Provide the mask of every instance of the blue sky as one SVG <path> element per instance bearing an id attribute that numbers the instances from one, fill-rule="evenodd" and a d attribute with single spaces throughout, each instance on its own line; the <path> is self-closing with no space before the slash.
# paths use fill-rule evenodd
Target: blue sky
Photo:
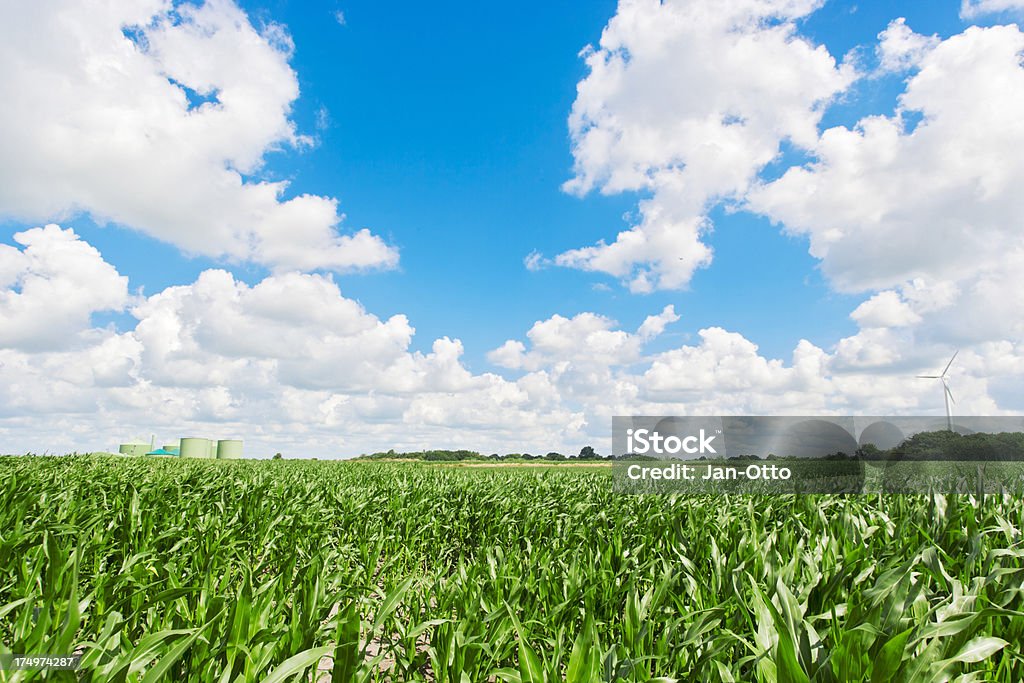
<path id="1" fill-rule="evenodd" d="M 359 2 L 276 2 L 240 2 L 240 15 L 264 38 L 270 25 L 284 27 L 294 47 L 281 64 L 296 79 L 299 95 L 287 101 L 289 122 L 312 143 L 288 144 L 277 130 L 257 152 L 264 162 L 239 174 L 242 182 L 288 181 L 280 202 L 302 195 L 337 198 L 343 234 L 365 228 L 398 252 L 398 265 L 361 272 L 311 265 L 298 270 L 332 277 L 342 294 L 382 321 L 403 314 L 417 331 L 406 352 L 429 355 L 437 338 L 462 340 L 461 364 L 472 376 L 494 373 L 512 382 L 543 367 L 540 359 L 504 365 L 487 356 L 509 340 L 522 340 L 536 322 L 591 313 L 617 322 L 607 328 L 632 331 L 670 305 L 678 319 L 644 342 L 642 355 L 621 357 L 618 367 L 650 369 L 651 359 L 699 344 L 701 330 L 720 327 L 756 345 L 763 362 L 779 359 L 787 366 L 801 339 L 829 354 L 841 354 L 842 339 L 863 349 L 865 324 L 850 314 L 871 297 L 890 288 L 910 303 L 906 282 L 929 272 L 923 265 L 875 287 L 858 271 L 855 286 L 839 286 L 808 249 L 825 231 L 798 207 L 746 210 L 736 205 L 754 198 L 753 189 L 734 189 L 733 199 L 708 198 L 705 215 L 715 227 L 700 238 L 714 253 L 713 260 L 682 284 L 637 293 L 622 276 L 550 263 L 556 256 L 603 240 L 608 243 L 643 219 L 640 202 L 658 198 L 651 186 L 574 195 L 562 188 L 585 162 L 575 157 L 570 114 L 591 69 L 579 51 L 597 43 L 613 16 L 627 13 L 614 2 L 493 4 L 458 2 L 436 5 Z M 898 98 L 927 59 L 925 50 L 914 52 L 903 70 L 880 68 L 880 35 L 899 16 L 919 39 L 943 43 L 972 25 L 999 26 L 1019 17 L 1013 12 L 964 11 L 958 2 L 829 2 L 816 9 L 769 20 L 791 25 L 794 38 L 827 51 L 835 63 L 833 95 L 817 103 L 817 133 L 837 125 L 852 129 L 867 116 L 893 117 Z M 126 280 L 130 296 L 152 297 L 169 287 L 190 285 L 207 269 L 224 269 L 251 288 L 283 271 L 272 259 L 193 254 L 188 245 L 144 224 L 97 224 L 92 216 L 136 214 L 89 206 L 86 192 L 49 210 L 0 205 L 0 243 L 15 245 L 14 234 L 50 221 L 71 229 Z M 773 162 L 753 165 L 758 183 L 771 184 L 790 170 L 819 160 L 821 152 L 782 138 Z M 130 337 L 139 319 L 128 304 L 91 309 L 92 329 Z M 921 328 L 918 339 L 928 358 L 904 359 L 889 368 L 933 361 L 952 347 L 939 331 Z M 588 403 L 565 385 L 559 390 L 580 400 L 566 414 L 588 414 Z M 534 251 L 547 259 L 545 268 L 528 269 L 523 260 Z M 995 333 L 976 343 L 1017 342 L 1013 334 Z M 979 406 L 998 407 L 987 388 L 978 386 Z M 687 89 L 667 70 L 656 74 L 670 88 Z M 839 64 L 857 67 L 859 76 L 842 81 Z M 166 203 L 180 202 L 173 187 L 166 187 Z M 30 353 L 25 343 L 9 342 L 10 348 Z M 230 2 L 220 2 L 218 12 L 236 11 Z M 367 393 L 339 388 L 338 397 Z M 194 50 L 187 59 L 203 61 Z"/>
<path id="2" fill-rule="evenodd" d="M 274 21 L 286 25 L 296 44 L 293 62 L 302 93 L 293 112 L 300 129 L 318 139 L 316 148 L 268 155 L 267 173 L 291 180 L 291 193 L 311 192 L 339 197 L 348 227 L 370 227 L 401 248 L 401 267 L 396 271 L 339 278 L 343 291 L 380 315 L 407 312 L 418 332 L 414 347 L 425 351 L 436 336 L 456 336 L 465 342 L 467 364 L 478 372 L 490 368 L 484 354 L 544 317 L 597 310 L 631 328 L 669 303 L 684 315 L 675 332 L 684 338 L 711 324 L 742 332 L 771 357 L 786 356 L 801 337 L 825 346 L 856 330 L 847 316 L 856 300 L 831 292 L 816 271 L 805 241 L 780 235 L 764 218 L 718 210 L 710 243 L 716 251 L 715 267 L 699 272 L 689 290 L 638 297 L 623 293 L 613 277 L 555 268 L 529 273 L 522 264 L 529 252 L 556 253 L 599 238 L 612 239 L 624 226 L 623 215 L 635 209 L 636 195 L 572 197 L 559 188 L 571 174 L 572 160 L 566 118 L 586 69 L 577 53 L 597 39 L 616 6 L 615 2 L 486 4 L 467 2 L 396 7 L 380 3 L 241 2 L 254 21 Z M 917 32 L 950 35 L 964 26 L 955 3 L 907 2 L 896 11 L 886 3 L 830 2 L 803 23 L 803 32 L 826 45 L 837 58 L 856 48 L 868 50 L 895 15 L 905 16 Z M 75 224 L 138 285 L 150 292 L 191 278 L 214 261 L 187 258 L 156 243 L 92 230 L 88 220 Z M 861 84 L 849 103 L 837 103 L 824 118 L 825 124 L 853 124 L 864 114 L 890 112 L 900 88 L 898 76 Z M 255 283 L 266 270 L 232 267 L 239 278 Z M 327 127 L 316 127 L 321 110 L 327 113 Z M 158 274 L 145 264 L 161 262 Z M 594 291 L 599 282 L 612 291 Z"/>
<path id="3" fill-rule="evenodd" d="M 679 335 L 716 323 L 746 334 L 771 356 L 787 355 L 801 337 L 826 345 L 855 330 L 848 318 L 851 300 L 831 293 L 818 276 L 804 242 L 779 235 L 763 218 L 718 212 L 711 242 L 717 254 L 715 267 L 699 273 L 688 292 L 662 292 L 639 298 L 622 292 L 613 278 L 554 268 L 532 273 L 522 267 L 529 252 L 557 253 L 594 239 L 611 239 L 624 227 L 623 214 L 635 209 L 636 195 L 572 197 L 559 189 L 571 173 L 572 161 L 566 118 L 574 100 L 576 83 L 587 74 L 578 51 L 597 40 L 616 3 L 519 3 L 514 7 L 465 2 L 395 8 L 379 3 L 268 3 L 243 3 L 251 15 L 287 24 L 297 46 L 293 61 L 303 91 L 294 114 L 303 130 L 315 132 L 318 112 L 324 106 L 331 122 L 314 150 L 271 157 L 271 170 L 293 180 L 292 190 L 338 195 L 349 226 L 370 227 L 388 236 L 403 250 L 401 271 L 342 279 L 344 291 L 380 313 L 407 311 L 417 329 L 420 349 L 442 334 L 458 336 L 467 346 L 467 361 L 476 371 L 487 369 L 484 354 L 541 318 L 597 310 L 633 328 L 650 314 L 673 302 L 682 313 Z M 807 21 L 805 30 L 839 56 L 859 46 L 870 46 L 893 17 L 892 10 L 873 3 L 829 3 Z M 939 12 L 929 2 L 908 3 L 905 14 L 921 32 L 950 34 L 963 26 L 952 3 Z M 870 100 L 835 107 L 835 123 L 854 123 L 863 113 L 891 110 L 899 85 L 894 83 L 864 85 Z M 344 14 L 344 27 L 331 19 L 338 10 Z M 597 282 L 610 286 L 612 291 L 594 291 Z"/>

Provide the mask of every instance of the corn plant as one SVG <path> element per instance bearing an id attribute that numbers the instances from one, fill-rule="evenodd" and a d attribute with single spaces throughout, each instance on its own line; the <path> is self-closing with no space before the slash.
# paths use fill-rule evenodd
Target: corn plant
<path id="1" fill-rule="evenodd" d="M 0 646 L 3 654 L 82 653 L 80 671 L 1 671 L 1 680 L 178 681 L 443 681 L 576 682 L 605 681 L 1015 681 L 1024 679 L 1024 507 L 1018 494 L 807 496 L 620 495 L 613 493 L 610 473 L 596 468 L 471 468 L 387 463 L 303 461 L 192 461 L 76 456 L 0 458 Z"/>

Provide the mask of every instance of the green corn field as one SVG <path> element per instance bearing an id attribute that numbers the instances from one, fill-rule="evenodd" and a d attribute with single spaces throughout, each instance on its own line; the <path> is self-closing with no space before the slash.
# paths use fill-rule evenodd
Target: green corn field
<path id="1" fill-rule="evenodd" d="M 92 457 L 0 457 L 0 640 L 4 653 L 82 653 L 79 671 L 2 671 L 3 680 L 174 681 L 500 681 L 530 683 L 544 681 L 1024 681 L 1024 506 L 1019 496 L 924 495 L 800 496 L 624 495 L 613 493 L 610 472 L 603 468 L 482 468 L 301 461 L 185 461 Z"/>

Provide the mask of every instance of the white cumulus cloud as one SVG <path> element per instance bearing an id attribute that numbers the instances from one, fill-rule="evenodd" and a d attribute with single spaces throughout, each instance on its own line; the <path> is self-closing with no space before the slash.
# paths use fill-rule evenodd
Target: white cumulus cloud
<path id="1" fill-rule="evenodd" d="M 1024 147 L 1024 35 L 1017 26 L 973 27 L 940 42 L 914 34 L 900 21 L 882 35 L 883 47 L 897 33 L 899 45 L 921 47 L 896 51 L 911 74 L 893 116 L 868 116 L 851 128 L 841 126 L 825 130 L 813 151 L 816 160 L 752 191 L 749 206 L 781 224 L 786 231 L 808 237 L 811 254 L 820 259 L 821 269 L 836 289 L 871 295 L 851 315 L 862 331 L 837 343 L 837 362 L 849 367 L 896 366 L 906 361 L 907 349 L 934 348 L 936 359 L 954 349 L 1006 343 L 1014 347 L 1024 336 L 1024 298 L 1014 294 L 1024 290 L 1024 235 L 1019 226 L 1024 210 L 1024 159 L 1017 151 Z"/>
<path id="2" fill-rule="evenodd" d="M 643 192 L 650 196 L 639 203 L 639 219 L 611 241 L 568 251 L 554 257 L 558 265 L 606 273 L 624 280 L 633 292 L 685 288 L 695 271 L 710 264 L 713 254 L 702 238 L 712 227 L 705 213 L 714 203 L 740 198 L 761 169 L 778 155 L 783 141 L 806 147 L 814 144 L 823 106 L 854 79 L 853 69 L 838 66 L 828 51 L 797 34 L 795 22 L 820 6 L 816 0 L 624 0 L 602 34 L 599 46 L 582 53 L 590 72 L 579 84 L 569 123 L 573 143 L 574 177 L 565 184 L 565 190 L 581 195 L 596 189 L 604 193 Z"/>
<path id="3" fill-rule="evenodd" d="M 1011 11 L 1019 12 L 1024 11 L 1024 0 L 962 0 L 960 14 L 964 19 L 969 19 L 986 14 Z"/>
<path id="4" fill-rule="evenodd" d="M 876 49 L 879 58 L 880 68 L 884 71 L 902 71 L 918 63 L 928 51 L 935 47 L 940 41 L 937 36 L 925 36 L 915 33 L 911 28 L 907 26 L 904 18 L 898 18 L 889 24 L 886 30 L 879 34 L 879 43 Z"/>
<path id="5" fill-rule="evenodd" d="M 0 243 L 0 347 L 31 349 L 52 349 L 69 347 L 78 342 L 81 334 L 90 330 L 92 313 L 123 310 L 129 303 L 128 278 L 119 275 L 116 269 L 104 260 L 98 250 L 78 238 L 73 231 L 53 224 L 16 233 L 13 240 L 22 248 Z"/>
<path id="6" fill-rule="evenodd" d="M 439 447 L 508 450 L 510 444 L 575 443 L 585 422 L 581 412 L 565 404 L 545 372 L 528 373 L 514 381 L 492 373 L 474 374 L 463 365 L 463 342 L 445 336 L 433 341 L 426 352 L 411 349 L 415 330 L 403 314 L 381 319 L 344 295 L 331 276 L 293 272 L 276 274 L 249 285 L 223 269 L 205 270 L 190 284 L 172 286 L 147 297 L 129 297 L 127 279 L 73 232 L 53 225 L 18 233 L 16 246 L 0 245 L 0 359 L 0 427 L 4 450 L 111 449 L 120 438 L 157 431 L 163 439 L 193 434 L 245 437 L 256 454 L 286 450 L 295 455 L 353 455 L 373 449 Z M 125 332 L 90 324 L 89 312 L 127 308 L 137 322 Z"/>
<path id="7" fill-rule="evenodd" d="M 947 39 L 919 35 L 899 19 L 879 36 L 880 68 L 907 78 L 896 111 L 818 132 L 821 110 L 855 75 L 797 33 L 796 22 L 819 4 L 809 0 L 623 1 L 588 63 L 571 119 L 576 165 L 569 192 L 645 193 L 637 221 L 612 242 L 525 261 L 530 268 L 558 264 L 613 274 L 636 291 L 682 287 L 711 254 L 704 240 L 709 205 L 724 201 L 767 215 L 788 232 L 805 238 L 833 288 L 863 297 L 850 314 L 857 332 L 821 345 L 802 339 L 782 358 L 765 353 L 750 336 L 713 324 L 696 331 L 696 339 L 666 349 L 665 332 L 681 318 L 670 305 L 628 330 L 598 310 L 543 318 L 487 355 L 500 372 L 471 371 L 461 340 L 443 336 L 419 346 L 412 320 L 402 313 L 381 318 L 344 294 L 335 277 L 301 270 L 392 264 L 395 252 L 367 231 L 340 238 L 335 200 L 322 197 L 284 198 L 284 186 L 256 179 L 268 152 L 305 143 L 287 117 L 298 90 L 288 62 L 289 40 L 279 27 L 255 28 L 233 4 L 222 0 L 170 13 L 167 2 L 65 4 L 52 14 L 31 3 L 17 6 L 20 32 L 0 23 L 0 94 L 12 105 L 0 111 L 0 211 L 17 216 L 49 216 L 82 211 L 127 224 L 193 251 L 270 264 L 276 272 L 253 283 L 218 268 L 143 298 L 95 248 L 57 224 L 25 230 L 0 247 L 0 441 L 6 450 L 112 448 L 120 438 L 137 434 L 243 436 L 252 454 L 339 456 L 386 448 L 452 447 L 501 452 L 563 450 L 605 444 L 611 416 L 635 414 L 942 414 L 940 388 L 913 375 L 938 372 L 959 347 L 950 377 L 961 415 L 1024 410 L 1024 405 L 1024 248 L 1020 225 L 1024 180 L 1024 35 L 1016 26 L 974 27 Z M 808 151 L 813 160 L 769 182 L 756 178 L 787 141 Z M 94 322 L 95 314 L 128 310 L 136 322 L 119 328 Z M 243 54 L 261 73 L 242 72 L 231 58 Z M 9 96 L 15 87 L 28 89 L 35 103 Z M 32 26 L 40 45 L 21 35 Z"/>
<path id="8" fill-rule="evenodd" d="M 119 3 L 92 0 L 60 0 L 46 3 L 4 3 L 0 20 L 0 145 L 0 214 L 28 222 L 45 221 L 83 212 L 100 221 L 128 226 L 194 254 L 265 264 L 271 268 L 347 270 L 395 266 L 397 251 L 365 229 L 345 235 L 338 231 L 342 218 L 335 198 L 308 194 L 289 196 L 287 181 L 261 179 L 266 155 L 282 148 L 303 148 L 309 141 L 297 132 L 288 115 L 299 93 L 297 76 L 289 65 L 292 43 L 284 29 L 273 23 L 258 29 L 231 0 L 210 0 L 200 5 L 159 0 Z"/>

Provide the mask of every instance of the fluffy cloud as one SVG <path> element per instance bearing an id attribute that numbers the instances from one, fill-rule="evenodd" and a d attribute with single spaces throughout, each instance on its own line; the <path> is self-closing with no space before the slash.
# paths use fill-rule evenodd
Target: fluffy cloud
<path id="1" fill-rule="evenodd" d="M 828 280 L 839 291 L 867 295 L 850 315 L 861 329 L 824 350 L 819 370 L 828 386 L 802 390 L 793 368 L 760 357 L 750 342 L 714 327 L 701 332 L 703 342 L 655 360 L 641 379 L 617 377 L 614 393 L 635 401 L 685 397 L 679 408 L 691 410 L 698 399 L 688 383 L 714 393 L 709 406 L 814 406 L 839 409 L 909 410 L 920 403 L 903 378 L 944 361 L 955 347 L 975 348 L 978 367 L 994 362 L 995 349 L 1017 350 L 1024 333 L 1024 302 L 1008 293 L 1024 290 L 1024 235 L 1016 227 L 1023 210 L 1024 163 L 1015 151 L 1024 146 L 1024 35 L 1016 26 L 974 27 L 947 39 L 917 34 L 899 18 L 878 36 L 879 74 L 905 74 L 906 87 L 892 116 L 868 116 L 853 126 L 817 131 L 822 107 L 856 77 L 849 66 L 837 66 L 827 53 L 798 36 L 793 21 L 816 9 L 815 3 L 725 3 L 714 17 L 701 2 L 623 2 L 596 49 L 584 52 L 591 74 L 580 83 L 571 122 L 577 173 L 565 188 L 575 193 L 645 191 L 637 223 L 611 243 L 566 252 L 552 259 L 558 264 L 609 273 L 628 281 L 634 292 L 682 286 L 711 256 L 701 236 L 708 230 L 707 207 L 723 200 L 768 216 L 790 234 L 806 237 Z M 814 161 L 767 183 L 757 178 L 785 140 L 807 151 Z M 971 405 L 978 410 L 998 410 L 983 377 L 963 375 Z M 514 361 L 544 355 L 513 339 L 495 353 Z M 751 378 L 746 402 L 725 392 L 741 376 Z M 965 13 L 1009 9 L 1015 3 L 965 3 Z M 737 371 L 713 363 L 719 352 L 739 364 Z M 826 390 L 810 400 L 800 392 Z M 715 387 L 697 380 L 714 377 Z"/>
<path id="2" fill-rule="evenodd" d="M 879 44 L 876 50 L 879 60 L 881 70 L 895 72 L 906 70 L 911 67 L 940 42 L 938 36 L 925 36 L 915 33 L 907 26 L 904 18 L 897 18 L 879 36 Z"/>
<path id="3" fill-rule="evenodd" d="M 839 68 L 826 50 L 797 35 L 794 23 L 818 7 L 818 0 L 674 0 L 624 0 L 602 34 L 599 47 L 583 51 L 590 73 L 580 84 L 569 121 L 576 172 L 564 189 L 582 195 L 596 188 L 605 193 L 637 191 L 651 195 L 639 204 L 639 220 L 612 242 L 572 250 L 554 257 L 555 264 L 606 273 L 625 280 L 634 292 L 686 287 L 695 270 L 710 264 L 712 253 L 701 237 L 712 227 L 705 215 L 710 204 L 741 197 L 761 169 L 776 157 L 784 140 L 800 146 L 813 146 L 823 105 L 852 82 L 852 68 Z"/>
<path id="4" fill-rule="evenodd" d="M 128 3 L 64 0 L 54 3 L 17 3 L 6 6 L 0 28 L 0 135 L 0 214 L 26 221 L 42 221 L 84 211 L 98 220 L 129 226 L 192 253 L 265 264 L 273 268 L 350 270 L 396 265 L 397 252 L 367 230 L 340 235 L 337 199 L 306 194 L 286 198 L 287 182 L 259 179 L 266 154 L 275 150 L 307 144 L 288 117 L 298 93 L 298 80 L 289 65 L 291 41 L 281 27 L 270 23 L 258 30 L 231 0 L 211 0 L 200 6 L 152 0 Z"/>
<path id="5" fill-rule="evenodd" d="M 637 333 L 643 341 L 648 341 L 662 334 L 668 325 L 678 321 L 681 317 L 676 313 L 673 305 L 667 305 L 660 314 L 648 316 L 638 329 Z"/>
<path id="6" fill-rule="evenodd" d="M 998 348 L 1015 354 L 1024 335 L 1024 299 L 1013 294 L 1024 290 L 1024 237 L 1018 220 L 1024 211 L 1024 161 L 1017 152 L 1024 144 L 1024 34 L 1016 26 L 974 27 L 942 41 L 912 33 L 903 21 L 896 21 L 880 37 L 881 63 L 910 73 L 894 115 L 865 117 L 854 128 L 838 127 L 826 130 L 813 150 L 816 160 L 808 166 L 790 169 L 779 180 L 761 186 L 750 194 L 749 206 L 782 224 L 788 232 L 805 236 L 827 277 L 838 290 L 871 294 L 851 315 L 862 330 L 836 343 L 832 368 L 841 371 L 874 369 L 907 372 L 927 354 L 933 370 L 941 367 L 954 348 L 973 349 L 976 355 L 961 354 L 957 364 L 972 362 L 977 368 L 994 363 Z M 989 381 L 980 374 L 973 379 L 975 410 L 998 410 L 996 401 L 982 398 Z M 1019 395 L 1003 391 L 1003 398 L 1019 408 Z"/>
<path id="7" fill-rule="evenodd" d="M 913 324 L 920 321 L 920 316 L 914 312 L 911 306 L 894 291 L 885 291 L 874 296 L 861 304 L 849 316 L 863 327 L 901 327 Z"/>
<path id="8" fill-rule="evenodd" d="M 251 287 L 222 270 L 207 270 L 191 285 L 170 287 L 132 309 L 139 321 L 134 334 L 145 345 L 146 378 L 164 385 L 202 386 L 211 383 L 237 386 L 273 374 L 290 385 L 305 388 L 335 387 L 364 391 L 387 378 L 384 372 L 402 357 L 414 331 L 402 315 L 383 321 L 365 312 L 358 304 L 341 296 L 336 284 L 326 276 L 291 274 L 270 277 Z"/>
<path id="9" fill-rule="evenodd" d="M 960 15 L 966 19 L 973 18 L 981 15 L 1009 11 L 1024 11 L 1024 0 L 962 0 Z"/>
<path id="10" fill-rule="evenodd" d="M 6 153 L 0 161 L 0 208 L 13 215 L 38 216 L 81 210 L 137 227 L 188 249 L 285 267 L 253 284 L 217 268 L 145 298 L 130 296 L 127 280 L 91 246 L 55 225 L 23 231 L 0 249 L 0 442 L 7 450 L 106 448 L 133 434 L 244 436 L 250 453 L 337 456 L 384 448 L 459 447 L 503 451 L 600 447 L 615 414 L 858 414 L 940 412 L 943 398 L 934 384 L 912 377 L 941 370 L 954 347 L 964 348 L 950 372 L 959 412 L 984 414 L 1024 408 L 1024 299 L 1024 243 L 1018 226 L 1024 166 L 1015 151 L 1024 145 L 1024 35 L 1015 27 L 973 28 L 946 40 L 920 35 L 898 20 L 879 37 L 881 70 L 907 75 L 897 111 L 817 134 L 821 107 L 854 76 L 795 33 L 794 22 L 817 7 L 811 1 L 623 2 L 597 48 L 585 55 L 592 72 L 580 85 L 572 121 L 577 171 L 568 191 L 645 192 L 638 221 L 614 242 L 525 262 L 535 268 L 554 263 L 614 274 L 637 291 L 683 286 L 711 254 L 701 237 L 711 202 L 741 202 L 807 239 L 830 283 L 865 297 L 850 315 L 858 331 L 823 348 L 801 339 L 787 358 L 771 358 L 740 333 L 709 325 L 693 341 L 653 353 L 653 343 L 680 317 L 670 305 L 630 331 L 598 312 L 551 316 L 487 355 L 508 373 L 473 373 L 464 365 L 462 341 L 443 336 L 417 351 L 413 323 L 404 314 L 382 319 L 347 297 L 332 277 L 287 270 L 391 263 L 395 254 L 368 232 L 340 239 L 334 200 L 318 197 L 282 198 L 283 185 L 250 179 L 270 149 L 304 144 L 287 117 L 297 92 L 283 32 L 272 25 L 257 31 L 230 2 L 184 5 L 178 19 L 160 1 L 123 8 L 68 3 L 60 13 L 19 6 L 42 48 L 17 31 L 0 48 L 0 91 L 12 105 L 0 111 Z M 815 161 L 764 184 L 755 179 L 785 140 L 809 150 Z M 122 331 L 92 323 L 93 314 L 128 309 L 137 323 Z M 229 56 L 241 54 L 261 70 L 241 72 Z M 28 105 L 5 89 L 18 87 L 39 100 Z"/>
<path id="11" fill-rule="evenodd" d="M 510 339 L 487 356 L 491 362 L 504 368 L 534 370 L 560 363 L 571 362 L 579 366 L 598 366 L 627 365 L 640 359 L 641 345 L 664 332 L 666 325 L 680 319 L 670 304 L 660 314 L 647 317 L 635 334 L 615 329 L 616 322 L 606 317 L 587 312 L 568 318 L 557 314 L 546 320 L 536 322 L 526 334 L 531 346 L 529 352 L 523 342 Z"/>
<path id="12" fill-rule="evenodd" d="M 568 319 L 558 315 L 536 323 L 526 335 L 526 341 L 510 340 L 492 354 L 493 362 L 513 360 L 512 367 L 528 367 L 554 388 L 561 403 L 579 411 L 587 418 L 584 432 L 600 444 L 614 415 L 643 414 L 932 414 L 944 406 L 931 385 L 913 378 L 917 374 L 928 374 L 947 363 L 951 349 L 942 341 L 914 338 L 912 331 L 867 326 L 878 322 L 890 297 L 881 297 L 859 317 L 865 326 L 859 332 L 839 341 L 830 351 L 801 339 L 788 359 L 766 357 L 750 339 L 717 326 L 699 330 L 698 341 L 654 354 L 644 354 L 644 340 L 597 316 L 582 314 Z M 950 372 L 959 403 L 956 409 L 968 414 L 997 414 L 1007 409 L 991 395 L 996 390 L 1009 405 L 1019 405 L 1024 396 L 1005 390 L 1002 384 L 1024 374 L 1020 343 L 980 344 L 961 354 Z M 617 340 L 619 352 L 591 357 L 577 351 L 593 335 Z M 993 381 L 996 366 L 1002 379 Z"/>
<path id="13" fill-rule="evenodd" d="M 92 313 L 123 310 L 129 301 L 128 278 L 119 275 L 115 268 L 103 260 L 98 250 L 77 238 L 72 230 L 63 230 L 54 224 L 14 234 L 14 239 L 23 249 L 0 243 L 0 346 L 27 349 L 50 349 L 65 348 L 80 342 L 80 336 L 90 329 Z"/>
<path id="14" fill-rule="evenodd" d="M 823 403 L 801 399 L 789 368 L 772 364 L 723 331 L 710 328 L 701 344 L 656 361 L 640 380 L 616 378 L 608 392 L 635 401 L 687 396 L 685 381 L 667 382 L 668 369 L 690 377 L 707 376 L 707 360 L 718 347 L 750 361 L 742 371 L 754 380 L 745 403 L 714 389 L 714 406 L 829 406 L 836 409 L 907 410 L 919 405 L 902 378 L 947 359 L 953 348 L 985 348 L 986 365 L 995 349 L 1016 349 L 1024 334 L 1024 301 L 1007 293 L 1024 290 L 1024 235 L 1015 227 L 1024 208 L 1018 188 L 1024 185 L 1024 164 L 1016 150 L 1024 146 L 1024 35 L 1016 26 L 974 27 L 947 39 L 917 34 L 899 18 L 878 36 L 879 74 L 905 74 L 906 87 L 893 114 L 817 132 L 822 107 L 856 76 L 796 34 L 793 21 L 815 10 L 815 3 L 725 3 L 713 17 L 700 2 L 623 2 L 596 49 L 584 52 L 591 74 L 580 83 L 571 122 L 577 173 L 565 188 L 573 193 L 646 191 L 636 223 L 613 242 L 565 252 L 552 262 L 607 273 L 628 281 L 633 292 L 683 286 L 712 257 L 701 235 L 711 228 L 705 214 L 712 202 L 731 202 L 773 218 L 787 233 L 806 237 L 830 284 L 840 291 L 867 295 L 851 314 L 860 331 L 830 346 L 821 369 L 833 394 Z M 773 183 L 756 179 L 784 140 L 807 150 L 815 161 L 789 170 Z M 523 363 L 544 358 L 542 347 L 512 340 L 495 352 L 495 362 Z M 965 377 L 976 410 L 997 410 L 983 377 Z M 1013 3 L 965 3 L 965 13 L 1009 9 Z M 730 386 L 735 380 L 725 367 L 716 369 L 716 387 Z M 697 394 L 691 393 L 679 408 L 692 409 Z"/>
<path id="15" fill-rule="evenodd" d="M 377 448 L 415 448 L 457 443 L 459 447 L 507 450 L 511 444 L 578 442 L 585 420 L 580 412 L 565 405 L 545 372 L 528 373 L 515 382 L 491 373 L 473 374 L 462 364 L 463 343 L 446 337 L 435 340 L 427 353 L 410 349 L 415 330 L 403 314 L 380 319 L 343 294 L 330 275 L 293 273 L 274 274 L 250 286 L 223 270 L 204 270 L 192 284 L 174 286 L 133 302 L 127 293 L 127 279 L 71 231 L 49 226 L 17 234 L 22 249 L 0 244 L 0 384 L 0 430 L 5 448 L 110 448 L 116 440 L 155 431 L 165 438 L 193 432 L 246 438 L 257 453 L 302 448 L 305 455 L 350 455 Z M 136 320 L 135 328 L 123 332 L 90 326 L 89 312 L 127 307 Z M 659 326 L 652 316 L 645 329 Z"/>
<path id="16" fill-rule="evenodd" d="M 125 279 L 73 233 L 51 226 L 19 234 L 22 247 L 0 249 L 4 280 L 0 300 L 8 301 L 25 280 L 24 272 L 45 273 L 46 292 L 101 296 L 102 289 L 82 286 L 82 277 L 108 282 L 109 297 L 83 307 L 129 305 L 137 324 L 128 330 L 89 326 L 76 306 L 54 307 L 50 324 L 74 337 L 76 343 L 44 348 L 37 344 L 0 346 L 0 436 L 5 450 L 59 450 L 112 448 L 119 439 L 156 433 L 162 439 L 191 434 L 246 438 L 249 453 L 335 457 L 388 448 L 452 447 L 504 452 L 559 450 L 572 453 L 587 443 L 602 446 L 615 414 L 779 414 L 933 412 L 941 406 L 933 386 L 912 376 L 937 370 L 948 360 L 948 345 L 915 337 L 917 324 L 891 325 L 956 305 L 958 292 L 917 281 L 870 299 L 855 317 L 862 329 L 829 351 L 800 340 L 789 359 L 769 358 L 741 334 L 717 327 L 700 329 L 697 341 L 651 354 L 648 346 L 680 318 L 672 306 L 647 317 L 635 331 L 623 330 L 609 318 L 589 312 L 537 321 L 520 340 L 512 339 L 490 354 L 491 361 L 514 371 L 518 377 L 472 372 L 462 363 L 462 342 L 445 337 L 433 341 L 428 352 L 412 350 L 415 331 L 404 315 L 381 319 L 346 297 L 330 276 L 287 272 L 248 285 L 224 270 L 206 270 L 191 284 L 174 286 L 130 304 Z M 982 342 L 961 353 L 951 373 L 959 411 L 993 413 L 1022 399 L 1012 382 L 1024 373 L 1024 344 L 1005 342 Z"/>
<path id="17" fill-rule="evenodd" d="M 1024 210 L 1024 196 L 1018 191 L 1024 182 L 1024 159 L 1015 151 L 1024 145 L 1024 69 L 1020 61 L 1024 35 L 1015 25 L 986 28 L 974 27 L 918 54 L 912 75 L 894 117 L 874 116 L 861 120 L 855 128 L 838 127 L 826 130 L 813 150 L 818 160 L 810 166 L 795 168 L 753 193 L 749 205 L 783 224 L 789 232 L 809 237 L 811 254 L 820 259 L 823 270 L 837 288 L 853 292 L 897 286 L 915 278 L 952 281 L 975 278 L 986 271 L 1003 271 L 1008 261 L 1018 261 L 1024 240 L 1015 222 Z M 912 112 L 922 116 L 912 129 L 904 118 Z"/>
<path id="18" fill-rule="evenodd" d="M 715 327 L 700 330 L 700 345 L 681 347 L 655 356 L 642 378 L 640 395 L 652 402 L 681 404 L 689 414 L 719 414 L 734 413 L 761 414 L 794 413 L 816 414 L 829 411 L 830 384 L 827 374 L 827 354 L 803 339 L 794 351 L 791 365 L 787 367 L 780 359 L 769 359 L 759 354 L 757 346 L 739 334 Z"/>

